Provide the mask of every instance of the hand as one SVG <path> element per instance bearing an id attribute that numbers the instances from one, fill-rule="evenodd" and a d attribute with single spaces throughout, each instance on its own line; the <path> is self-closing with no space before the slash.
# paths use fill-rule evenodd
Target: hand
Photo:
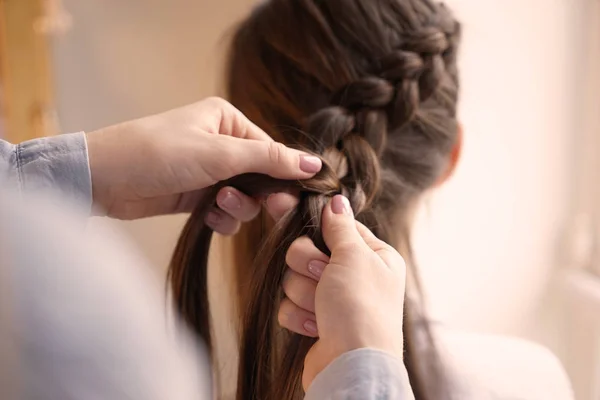
<path id="1" fill-rule="evenodd" d="M 94 204 L 104 210 L 110 216 L 122 219 L 133 219 L 165 214 L 191 211 L 202 198 L 206 188 L 218 182 L 243 173 L 256 172 L 283 179 L 308 179 L 321 169 L 321 160 L 275 142 L 234 107 L 222 99 L 210 98 L 197 103 L 160 114 L 124 123 L 87 134 L 88 147 L 92 179 Z M 255 217 L 261 208 L 259 202 L 232 188 L 222 188 L 217 199 L 218 208 L 208 215 L 207 224 L 222 234 L 231 234 L 237 231 L 240 221 L 246 221 Z M 270 202 L 279 208 L 276 195 Z"/>
<path id="2" fill-rule="evenodd" d="M 318 374 L 340 355 L 359 348 L 372 348 L 382 350 L 401 358 L 403 353 L 403 334 L 402 329 L 405 286 L 405 264 L 399 253 L 392 247 L 375 237 L 366 227 L 355 221 L 348 199 L 336 195 L 323 211 L 322 224 L 323 237 L 332 254 L 330 259 L 323 253 L 306 237 L 298 238 L 290 247 L 286 256 L 286 261 L 290 268 L 282 286 L 287 297 L 283 300 L 279 313 L 279 321 L 282 326 L 297 333 L 319 338 L 306 357 L 303 375 L 303 385 L 306 390 Z"/>

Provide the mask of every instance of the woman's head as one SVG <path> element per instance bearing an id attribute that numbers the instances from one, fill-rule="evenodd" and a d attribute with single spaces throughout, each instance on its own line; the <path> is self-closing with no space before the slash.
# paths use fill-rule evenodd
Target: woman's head
<path id="1" fill-rule="evenodd" d="M 380 239 L 398 247 L 411 268 L 408 214 L 419 195 L 443 178 L 453 162 L 451 155 L 459 146 L 459 131 L 456 115 L 458 84 L 456 57 L 461 28 L 446 7 L 428 0 L 271 0 L 263 3 L 242 23 L 234 37 L 228 69 L 229 100 L 277 140 L 318 154 L 325 161 L 323 170 L 314 178 L 303 182 L 279 182 L 263 176 L 242 176 L 225 183 L 253 195 L 279 190 L 289 190 L 299 194 L 300 204 L 276 224 L 264 216 L 245 226 L 235 240 L 238 299 L 240 315 L 240 367 L 238 371 L 238 399 L 301 399 L 300 381 L 303 359 L 314 340 L 279 330 L 276 321 L 287 248 L 299 236 L 308 235 L 322 251 L 328 252 L 320 233 L 321 209 L 334 194 L 343 193 L 349 198 L 358 220 L 368 226 Z M 206 281 L 206 260 L 212 231 L 202 223 L 209 205 L 200 205 L 188 222 L 181 237 L 171 265 L 171 279 L 178 307 L 192 327 L 210 344 L 210 330 Z M 420 308 L 418 284 L 407 288 L 405 319 L 406 365 L 417 400 L 443 399 L 447 397 L 442 372 L 431 335 Z M 418 281 L 413 273 L 409 283 Z"/>
<path id="2" fill-rule="evenodd" d="M 261 4 L 241 26 L 234 38 L 228 73 L 228 92 L 230 101 L 277 140 L 310 149 L 320 154 L 343 175 L 347 170 L 340 163 L 357 161 L 361 168 L 350 173 L 363 173 L 368 176 L 341 176 L 351 187 L 360 184 L 362 191 L 374 190 L 379 193 L 365 193 L 367 199 L 376 199 L 375 204 L 385 212 L 406 209 L 409 202 L 436 182 L 448 167 L 449 155 L 458 138 L 456 112 L 458 85 L 456 55 L 460 32 L 459 25 L 445 6 L 426 0 L 272 0 Z M 335 150 L 345 153 L 349 159 L 345 161 Z"/>

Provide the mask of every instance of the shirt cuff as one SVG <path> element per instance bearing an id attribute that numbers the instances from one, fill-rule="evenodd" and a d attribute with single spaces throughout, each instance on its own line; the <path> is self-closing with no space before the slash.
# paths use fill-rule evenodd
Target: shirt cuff
<path id="1" fill-rule="evenodd" d="M 306 393 L 305 400 L 326 400 L 330 399 L 345 400 L 415 400 L 411 389 L 407 371 L 401 360 L 383 351 L 365 348 L 354 350 L 344 354 L 336 359 L 316 377 Z"/>
<path id="2" fill-rule="evenodd" d="M 58 192 L 64 197 L 82 207 L 89 213 L 92 205 L 92 186 L 86 138 L 83 132 L 66 134 L 45 138 L 36 139 L 24 142 L 16 146 L 17 177 L 20 192 L 32 192 L 43 191 Z"/>

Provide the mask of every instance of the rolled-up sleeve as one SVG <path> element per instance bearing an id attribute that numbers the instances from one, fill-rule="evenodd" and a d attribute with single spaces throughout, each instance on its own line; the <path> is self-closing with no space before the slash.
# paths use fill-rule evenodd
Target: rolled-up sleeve
<path id="1" fill-rule="evenodd" d="M 414 395 L 410 386 L 408 375 L 405 367 L 401 360 L 387 353 L 372 349 L 359 349 L 344 354 L 335 360 L 316 377 L 306 394 L 305 400 L 414 400 Z"/>
<path id="2" fill-rule="evenodd" d="M 3 186 L 7 185 L 14 190 L 21 192 L 50 191 L 58 192 L 62 195 L 90 209 L 92 204 L 92 187 L 86 140 L 84 132 L 67 134 L 31 140 L 15 145 L 0 140 L 0 180 Z"/>

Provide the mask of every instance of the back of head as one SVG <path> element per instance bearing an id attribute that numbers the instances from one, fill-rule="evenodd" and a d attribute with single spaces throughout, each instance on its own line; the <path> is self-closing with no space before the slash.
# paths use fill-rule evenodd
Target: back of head
<path id="1" fill-rule="evenodd" d="M 343 144 L 366 146 L 381 170 L 381 183 L 386 189 L 378 193 L 377 205 L 393 210 L 405 207 L 410 200 L 434 183 L 444 168 L 448 154 L 456 139 L 456 109 L 458 85 L 456 55 L 459 36 L 459 26 L 445 6 L 426 0 L 272 0 L 264 3 L 240 27 L 234 39 L 229 66 L 228 81 L 229 100 L 275 139 L 289 145 L 298 145 L 327 157 L 327 149 L 347 150 Z M 343 179 L 351 185 L 363 177 L 349 174 Z M 334 157 L 329 160 L 334 168 L 339 160 Z"/>
<path id="2" fill-rule="evenodd" d="M 372 227 L 386 228 L 392 216 L 394 225 L 380 237 L 401 248 L 404 256 L 410 258 L 408 239 L 408 214 L 416 199 L 438 180 L 448 164 L 448 156 L 457 139 L 456 111 L 458 91 L 456 57 L 461 29 L 446 6 L 428 0 L 273 0 L 262 3 L 239 28 L 233 42 L 228 69 L 228 95 L 231 102 L 278 141 L 310 150 L 322 156 L 336 173 L 360 220 Z"/>
<path id="3" fill-rule="evenodd" d="M 341 192 L 349 198 L 358 220 L 369 226 L 379 238 L 399 248 L 410 267 L 409 212 L 419 195 L 435 184 L 447 167 L 449 155 L 459 135 L 456 114 L 458 86 L 456 58 L 460 27 L 446 7 L 428 0 L 269 0 L 259 6 L 239 28 L 233 40 L 228 73 L 229 100 L 276 140 L 315 153 L 324 159 L 324 168 L 315 178 L 305 182 L 277 182 L 265 177 L 243 176 L 229 183 L 251 194 L 273 190 L 291 190 L 300 193 L 300 205 L 274 226 L 264 217 L 244 227 L 236 239 L 237 270 L 242 331 L 237 399 L 301 399 L 300 379 L 304 356 L 314 341 L 297 335 L 278 332 L 276 321 L 281 280 L 285 269 L 285 251 L 294 239 L 302 235 L 309 235 L 323 251 L 328 252 L 320 235 L 320 215 L 322 208 L 333 195 Z M 209 229 L 201 224 L 208 207 L 201 207 L 192 217 L 182 236 L 171 267 L 174 291 L 180 309 L 194 328 L 206 339 L 210 339 L 206 297 L 205 267 L 202 251 L 207 249 L 210 238 Z M 446 398 L 442 374 L 427 325 L 421 315 L 416 275 L 412 271 L 405 313 L 406 363 L 417 400 Z M 190 278 L 197 282 L 190 287 Z"/>

